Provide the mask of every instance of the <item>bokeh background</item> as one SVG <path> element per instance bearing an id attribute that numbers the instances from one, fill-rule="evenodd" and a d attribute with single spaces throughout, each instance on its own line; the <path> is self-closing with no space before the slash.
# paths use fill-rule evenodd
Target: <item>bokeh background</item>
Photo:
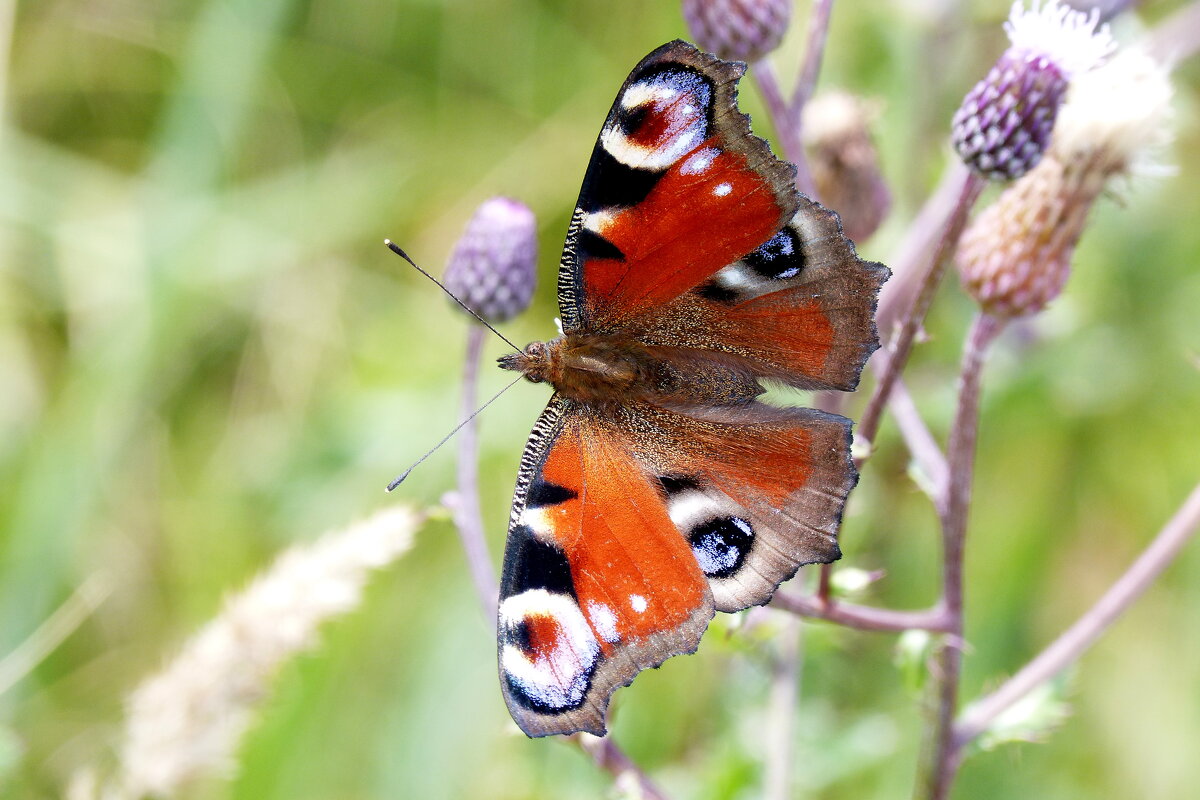
<path id="1" fill-rule="evenodd" d="M 618 85 L 646 51 L 686 33 L 676 2 L 216 0 L 2 0 L 0 159 L 0 657 L 16 648 L 79 586 L 98 574 L 111 585 L 107 599 L 53 652 L 0 696 L 0 796 L 57 797 L 80 767 L 112 765 L 127 695 L 279 551 L 394 502 L 433 506 L 453 483 L 453 448 L 440 450 L 392 497 L 381 487 L 455 423 L 466 322 L 432 286 L 382 247 L 386 235 L 437 272 L 475 205 L 499 193 L 527 202 L 538 214 L 542 281 L 533 308 L 505 329 L 518 342 L 553 336 L 553 270 L 589 152 Z M 1080 614 L 1150 539 L 1200 477 L 1200 212 L 1196 62 L 1176 69 L 1177 142 L 1158 157 L 1174 170 L 1130 182 L 1097 207 L 1066 294 L 1044 316 L 1005 335 L 986 375 L 979 467 L 969 544 L 966 697 L 998 683 Z M 497 691 L 492 623 L 482 617 L 453 528 L 435 519 L 403 560 L 374 577 L 361 609 L 323 628 L 322 646 L 283 668 L 227 779 L 203 780 L 184 796 L 202 798 L 584 798 L 610 796 L 613 781 L 576 748 L 518 735 Z M 1072 714 L 1045 744 L 1012 745 L 971 757 L 960 776 L 959 798 L 1188 798 L 1200 780 L 1200 550 L 1194 544 L 1074 671 L 1066 690 Z M 876 139 L 897 206 L 885 227 L 859 250 L 884 261 L 948 162 L 947 123 L 961 97 L 1003 48 L 1004 1 L 874 0 L 836 5 L 821 83 L 882 99 Z M 774 615 L 748 633 L 726 618 L 713 625 L 697 656 L 676 658 L 616 695 L 613 733 L 635 760 L 676 797 L 745 798 L 761 796 Z M 918 699 L 892 662 L 895 637 L 806 624 L 794 750 L 795 797 L 892 798 L 910 793 L 922 725 Z M 888 571 L 862 601 L 913 609 L 936 599 L 939 556 L 935 513 L 906 474 L 906 453 L 890 426 L 852 501 L 842 537 L 848 565 Z M 522 383 L 482 417 L 482 491 L 490 544 L 498 563 L 519 450 L 548 392 Z M 908 381 L 936 433 L 948 426 L 961 336 L 974 309 L 951 279 L 939 299 Z M 1126 41 L 1184 3 L 1153 0 L 1115 26 Z M 776 62 L 791 77 L 803 51 L 805 2 Z M 745 81 L 741 101 L 769 137 L 758 93 Z M 504 376 L 487 371 L 483 391 L 500 387 Z"/>

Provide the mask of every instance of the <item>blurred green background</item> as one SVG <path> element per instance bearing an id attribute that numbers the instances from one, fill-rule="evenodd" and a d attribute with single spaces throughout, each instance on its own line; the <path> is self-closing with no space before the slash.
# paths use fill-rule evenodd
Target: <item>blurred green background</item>
<path id="1" fill-rule="evenodd" d="M 676 2 L 216 0 L 0 1 L 0 29 L 8 38 L 0 154 L 0 657 L 19 644 L 90 575 L 108 575 L 113 593 L 53 654 L 0 697 L 0 796 L 57 797 L 79 767 L 111 764 L 127 695 L 278 551 L 393 502 L 434 505 L 453 482 L 453 448 L 438 452 L 392 497 L 381 487 L 455 423 L 466 324 L 433 287 L 382 247 L 386 235 L 437 272 L 475 205 L 495 193 L 517 197 L 538 212 L 542 278 L 534 308 L 505 329 L 518 342 L 553 336 L 553 269 L 590 149 L 618 85 L 645 52 L 686 32 Z M 1049 312 L 1003 338 L 988 371 L 968 562 L 967 698 L 1000 681 L 1085 610 L 1166 520 L 1200 476 L 1200 225 L 1196 63 L 1176 69 L 1178 140 L 1158 158 L 1175 173 L 1135 180 L 1097 208 L 1066 294 Z M 575 748 L 517 735 L 497 690 L 492 623 L 481 616 L 452 527 L 433 522 L 406 558 L 374 578 L 362 608 L 324 628 L 322 647 L 285 667 L 242 749 L 233 780 L 204 782 L 188 794 L 200 798 L 586 798 L 610 795 L 612 781 Z M 1045 745 L 1012 745 L 971 758 L 962 770 L 959 798 L 1187 798 L 1200 782 L 1200 548 L 1194 546 L 1082 662 L 1067 690 L 1073 714 Z M 1004 2 L 878 2 L 837 4 L 821 83 L 883 99 L 877 137 L 897 205 L 889 224 L 860 251 L 884 261 L 947 162 L 946 127 L 958 100 L 1003 48 Z M 749 798 L 761 796 L 773 618 L 749 635 L 718 619 L 697 656 L 676 658 L 616 695 L 613 733 L 630 754 L 676 797 Z M 895 637 L 806 624 L 795 749 L 795 797 L 894 798 L 910 793 L 921 727 L 916 699 L 891 661 Z M 906 455 L 891 426 L 852 500 L 842 538 L 848 564 L 888 572 L 863 601 L 913 609 L 936 599 L 939 557 L 935 515 L 906 475 Z M 522 383 L 482 418 L 483 502 L 494 559 L 498 561 L 518 454 L 548 392 Z M 974 309 L 950 280 L 908 379 L 935 433 L 948 425 L 961 335 Z M 803 48 L 805 2 L 777 60 L 790 78 Z M 759 96 L 746 80 L 742 103 L 769 136 Z M 1147 2 L 1142 21 L 1152 24 L 1183 3 Z M 1135 39 L 1141 23 L 1125 18 L 1117 34 Z M 483 392 L 505 379 L 485 371 Z"/>

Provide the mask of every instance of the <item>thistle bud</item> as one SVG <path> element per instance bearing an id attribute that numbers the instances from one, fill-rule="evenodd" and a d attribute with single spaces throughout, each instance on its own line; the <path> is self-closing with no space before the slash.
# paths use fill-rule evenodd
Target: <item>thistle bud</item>
<path id="1" fill-rule="evenodd" d="M 995 316 L 1012 317 L 1035 313 L 1059 295 L 1069 275 L 1071 259 L 1095 200 L 1113 177 L 1130 172 L 1147 145 L 1158 146 L 1166 141 L 1171 90 L 1165 70 L 1143 54 L 1134 50 L 1077 79 L 1062 110 L 1048 153 L 1033 170 L 1012 185 L 970 225 L 960 241 L 956 258 L 965 287 L 982 307 Z"/>
<path id="2" fill-rule="evenodd" d="M 1024 10 L 1020 2 L 1014 4 L 1005 28 L 1011 43 L 986 76 L 970 90 L 953 119 L 952 141 L 957 152 L 970 169 L 983 177 L 995 180 L 1012 180 L 1028 172 L 1044 155 L 1070 80 L 1101 63 L 1115 46 L 1106 26 L 1098 26 L 1098 13 L 1083 14 L 1060 4 L 1058 0 L 1034 0 L 1029 11 Z"/>
<path id="3" fill-rule="evenodd" d="M 803 127 L 810 168 L 818 196 L 823 204 L 838 212 L 845 234 L 857 243 L 864 240 L 877 230 L 891 208 L 891 195 L 880 171 L 877 151 L 867 128 L 878 114 L 874 105 L 844 92 L 828 92 L 816 96 L 805 106 Z"/>
<path id="4" fill-rule="evenodd" d="M 683 14 L 692 37 L 698 45 L 724 59 L 751 63 L 757 61 L 778 47 L 789 24 L 792 5 L 791 0 L 682 0 Z"/>
<path id="5" fill-rule="evenodd" d="M 479 315 L 490 322 L 501 322 L 511 318 L 526 309 L 531 301 L 536 281 L 536 222 L 533 212 L 522 203 L 505 197 L 494 197 L 481 204 L 467 224 L 450 257 L 444 276 L 446 288 Z"/>

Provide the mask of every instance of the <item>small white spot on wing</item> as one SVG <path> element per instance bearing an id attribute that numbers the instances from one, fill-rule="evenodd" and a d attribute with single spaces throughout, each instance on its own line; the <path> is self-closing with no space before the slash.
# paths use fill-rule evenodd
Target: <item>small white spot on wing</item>
<path id="1" fill-rule="evenodd" d="M 630 604 L 634 611 L 638 613 L 644 613 L 648 607 L 648 603 L 645 597 L 637 594 L 630 595 Z"/>
<path id="2" fill-rule="evenodd" d="M 700 174 L 707 170 L 712 164 L 719 152 L 715 148 L 707 147 L 697 151 L 688 157 L 681 165 L 679 170 L 681 174 L 689 175 Z"/>
<path id="3" fill-rule="evenodd" d="M 732 185 L 727 182 L 722 182 L 713 188 L 713 194 L 719 197 L 723 197 L 729 195 L 732 191 Z"/>
<path id="4" fill-rule="evenodd" d="M 590 601 L 587 608 L 592 625 L 604 640 L 610 643 L 616 643 L 620 637 L 618 632 L 616 615 L 608 605 L 595 601 Z"/>

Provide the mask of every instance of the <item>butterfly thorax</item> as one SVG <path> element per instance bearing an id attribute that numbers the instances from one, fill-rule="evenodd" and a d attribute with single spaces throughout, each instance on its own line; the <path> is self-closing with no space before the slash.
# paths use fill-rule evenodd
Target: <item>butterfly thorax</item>
<path id="1" fill-rule="evenodd" d="M 765 391 L 755 378 L 716 353 L 702 353 L 692 350 L 647 345 L 628 336 L 591 333 L 570 333 L 548 342 L 533 342 L 524 351 L 499 358 L 501 368 L 520 372 L 532 383 L 550 383 L 560 396 L 592 406 L 612 406 L 641 401 L 662 407 L 733 406 L 746 404 Z"/>
<path id="2" fill-rule="evenodd" d="M 532 383 L 550 383 L 561 396 L 592 405 L 626 402 L 645 393 L 646 387 L 656 385 L 656 375 L 662 370 L 645 346 L 627 337 L 598 334 L 568 334 L 547 342 L 533 342 L 521 352 L 502 357 L 498 362 L 502 368 L 521 372 Z"/>

